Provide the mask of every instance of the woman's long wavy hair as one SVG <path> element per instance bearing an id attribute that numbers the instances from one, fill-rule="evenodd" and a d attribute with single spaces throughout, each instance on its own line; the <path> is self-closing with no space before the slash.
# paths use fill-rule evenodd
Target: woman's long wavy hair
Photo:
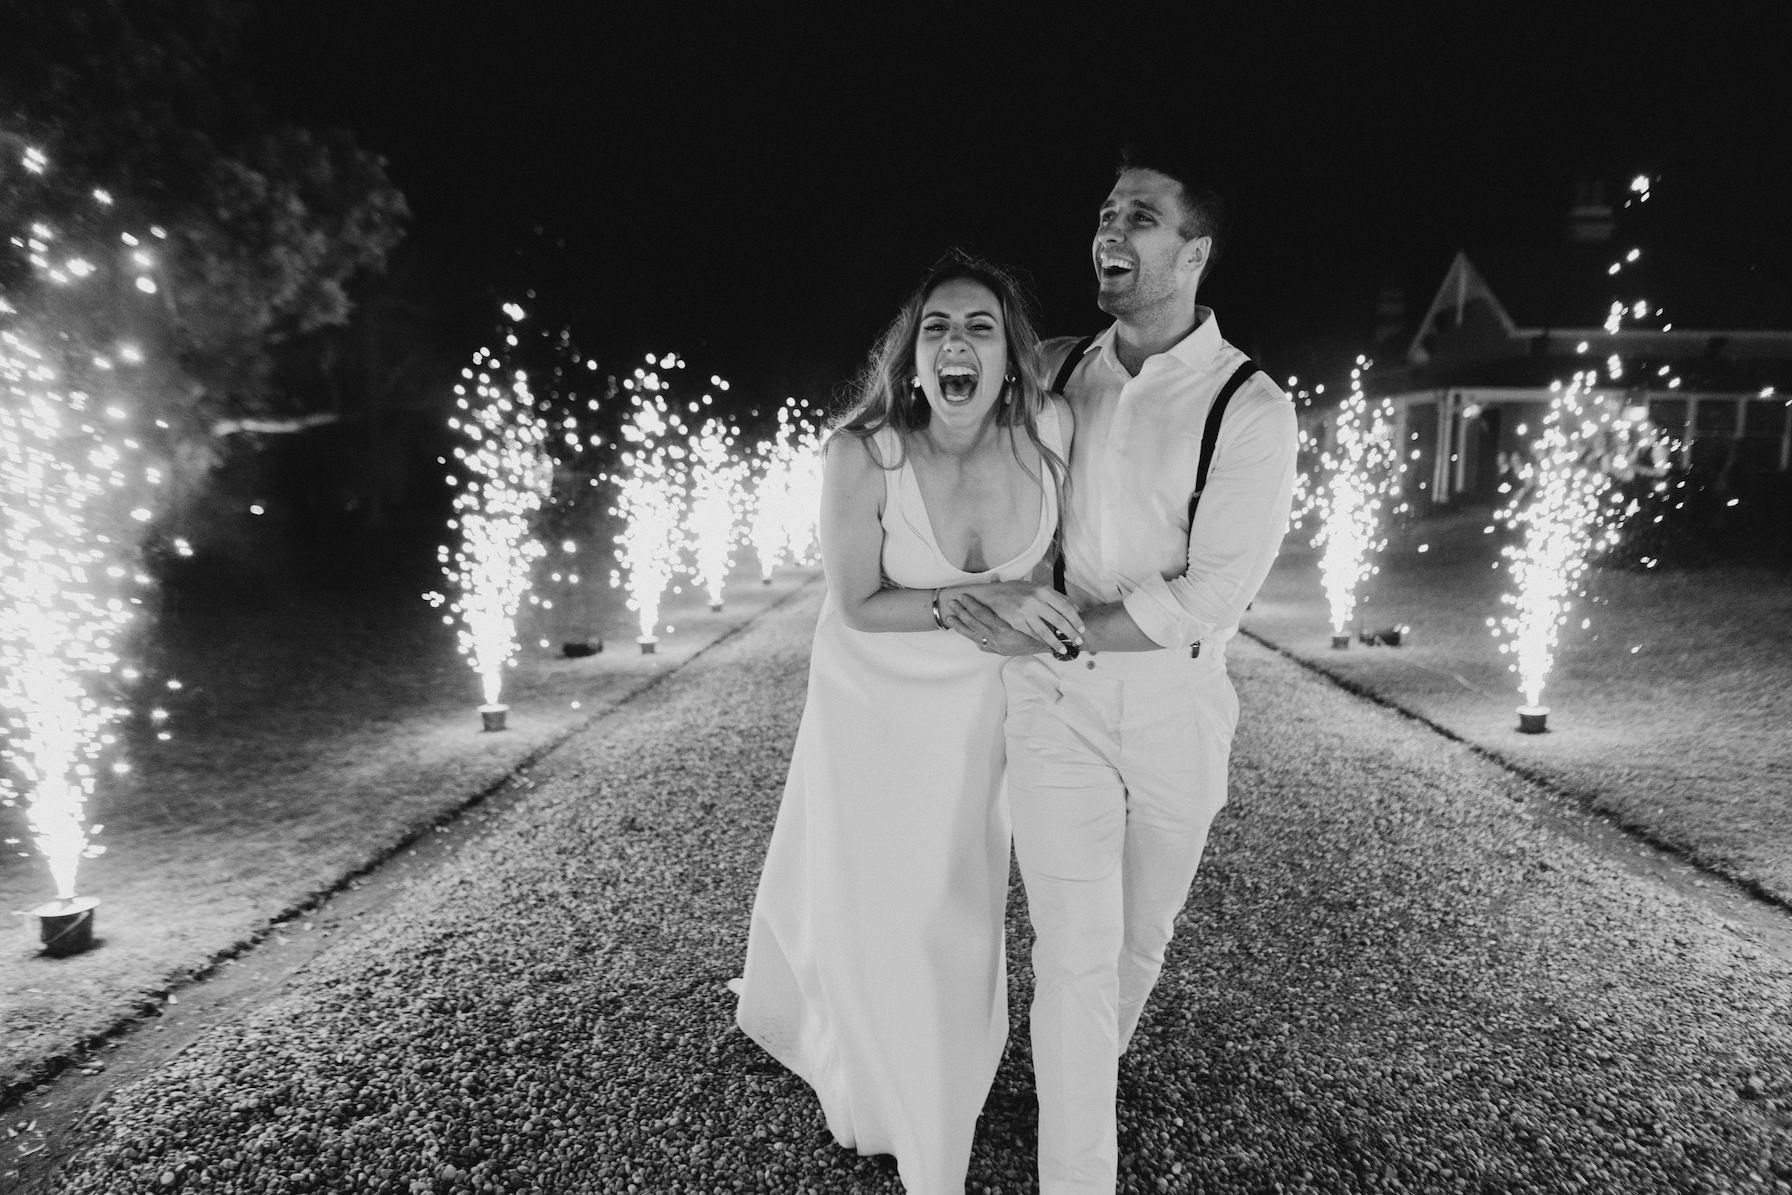
<path id="1" fill-rule="evenodd" d="M 887 425 L 905 434 L 928 426 L 932 412 L 922 391 L 912 383 L 917 374 L 915 347 L 926 301 L 940 285 L 966 279 L 986 286 L 998 299 L 1004 328 L 1008 370 L 1015 380 L 1005 383 L 997 425 L 1019 429 L 1041 454 L 1061 500 L 1067 471 L 1065 461 L 1041 440 L 1037 423 L 1047 407 L 1031 298 L 1012 272 L 982 258 L 954 249 L 935 263 L 908 297 L 873 349 L 866 364 L 849 389 L 848 405 L 835 420 L 831 434 L 849 433 L 866 440 Z M 1015 456 L 1029 476 L 1034 475 L 1014 443 Z M 881 462 L 885 469 L 898 468 L 903 460 Z"/>

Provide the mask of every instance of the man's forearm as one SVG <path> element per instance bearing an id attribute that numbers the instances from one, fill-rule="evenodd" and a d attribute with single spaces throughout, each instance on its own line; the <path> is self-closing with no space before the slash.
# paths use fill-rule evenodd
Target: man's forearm
<path id="1" fill-rule="evenodd" d="M 1165 646 L 1147 637 L 1121 602 L 1114 602 L 1079 610 L 1084 622 L 1084 649 L 1097 653 L 1105 651 L 1128 652 L 1160 650 Z"/>

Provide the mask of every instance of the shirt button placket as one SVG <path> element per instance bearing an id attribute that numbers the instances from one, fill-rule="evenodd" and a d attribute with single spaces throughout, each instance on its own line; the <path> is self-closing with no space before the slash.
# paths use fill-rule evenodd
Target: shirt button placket
<path id="1" fill-rule="evenodd" d="M 1103 447 L 1105 488 L 1111 493 L 1120 493 L 1120 487 L 1126 484 L 1124 442 L 1129 434 L 1131 409 L 1131 380 L 1123 383 L 1116 394 L 1109 434 Z M 1101 521 L 1101 583 L 1105 594 L 1118 589 L 1116 555 L 1120 548 L 1123 531 L 1119 524 L 1119 501 L 1100 503 Z"/>

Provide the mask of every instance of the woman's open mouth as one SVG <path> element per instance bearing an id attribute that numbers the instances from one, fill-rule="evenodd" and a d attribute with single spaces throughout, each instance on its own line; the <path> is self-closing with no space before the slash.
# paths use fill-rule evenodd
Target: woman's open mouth
<path id="1" fill-rule="evenodd" d="M 949 402 L 960 403 L 967 402 L 975 395 L 979 378 L 978 372 L 970 366 L 961 364 L 949 364 L 939 368 L 938 377 L 942 396 Z"/>

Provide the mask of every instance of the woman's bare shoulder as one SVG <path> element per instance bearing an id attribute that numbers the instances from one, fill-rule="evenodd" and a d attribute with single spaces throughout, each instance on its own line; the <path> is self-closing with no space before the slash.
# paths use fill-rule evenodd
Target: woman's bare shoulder
<path id="1" fill-rule="evenodd" d="M 889 452 L 889 444 L 880 442 L 890 438 L 843 429 L 836 432 L 825 441 L 822 452 L 825 474 L 851 486 L 868 485 L 875 478 L 881 485 L 881 475 L 894 464 L 883 459 Z"/>

